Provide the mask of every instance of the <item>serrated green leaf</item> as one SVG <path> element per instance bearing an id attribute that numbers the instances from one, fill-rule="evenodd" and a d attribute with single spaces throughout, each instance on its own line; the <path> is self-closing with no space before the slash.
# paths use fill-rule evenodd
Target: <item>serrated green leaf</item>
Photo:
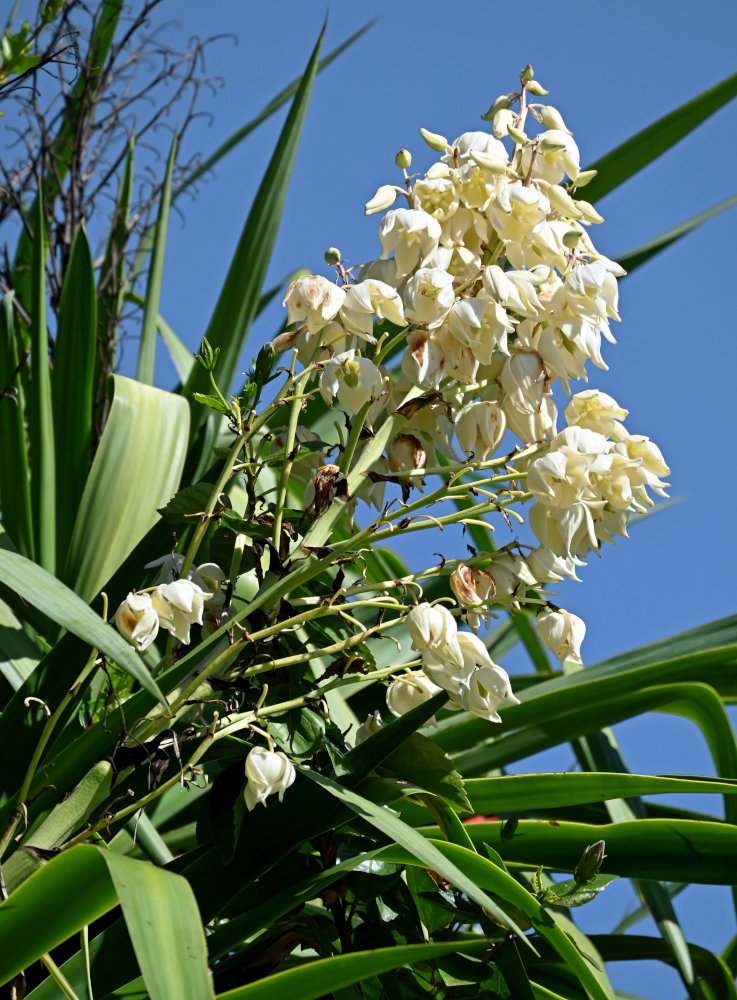
<path id="1" fill-rule="evenodd" d="M 213 487 L 207 483 L 198 483 L 191 486 L 186 487 L 175 494 L 166 505 L 158 510 L 164 520 L 170 523 L 186 523 L 193 517 L 201 515 L 210 499 Z"/>
<path id="2" fill-rule="evenodd" d="M 577 907 L 589 902 L 593 899 L 618 877 L 600 874 L 583 884 L 579 883 L 574 878 L 555 883 L 545 891 L 540 901 L 545 905 L 555 905 L 569 907 Z"/>
<path id="3" fill-rule="evenodd" d="M 195 392 L 191 395 L 197 402 L 226 416 L 231 415 L 231 408 L 217 396 Z"/>

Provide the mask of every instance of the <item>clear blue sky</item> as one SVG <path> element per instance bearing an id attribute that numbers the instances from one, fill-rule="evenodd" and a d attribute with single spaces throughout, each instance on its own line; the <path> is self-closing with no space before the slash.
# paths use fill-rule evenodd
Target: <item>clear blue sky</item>
<path id="1" fill-rule="evenodd" d="M 418 167 L 431 161 L 418 133 L 419 125 L 452 137 L 483 125 L 479 118 L 497 94 L 514 88 L 520 69 L 529 61 L 574 133 L 587 164 L 651 122 L 737 70 L 737 4 L 723 0 L 645 0 L 563 6 L 531 0 L 523 4 L 475 1 L 411 3 L 369 0 L 360 4 L 336 3 L 329 11 L 325 52 L 375 15 L 380 19 L 370 31 L 318 79 L 270 273 L 275 282 L 300 265 L 322 272 L 324 248 L 336 244 L 352 264 L 378 255 L 377 220 L 363 218 L 363 205 L 381 183 L 395 180 L 394 153 L 404 145 L 414 153 Z M 731 585 L 737 550 L 735 537 L 734 384 L 737 365 L 733 292 L 736 281 L 734 238 L 737 210 L 733 208 L 622 282 L 617 346 L 605 348 L 611 372 L 593 371 L 590 384 L 608 392 L 629 409 L 628 428 L 657 440 L 672 468 L 672 494 L 681 501 L 643 524 L 581 572 L 583 583 L 566 587 L 561 602 L 588 622 L 584 654 L 587 664 L 734 611 Z M 206 69 L 225 83 L 217 98 L 206 94 L 201 105 L 214 113 L 214 122 L 191 133 L 184 153 L 209 153 L 304 68 L 327 9 L 311 0 L 256 3 L 249 0 L 167 0 L 160 16 L 179 19 L 169 37 L 184 47 L 190 35 L 234 34 L 210 46 Z M 185 225 L 174 219 L 169 231 L 162 312 L 189 347 L 199 344 L 254 193 L 278 134 L 282 116 L 262 127 L 203 183 L 196 201 L 184 205 Z M 614 258 L 736 192 L 737 101 L 597 206 L 607 220 L 593 237 L 601 250 Z M 683 721 L 651 716 L 617 728 L 630 769 L 643 772 L 706 773 L 711 765 L 699 734 Z M 735 926 L 726 891 L 694 888 L 678 899 L 677 908 L 689 939 L 713 947 L 723 946 Z M 677 977 L 662 965 L 613 968 L 615 985 L 662 1000 L 683 994 Z M 605 899 L 586 908 L 585 926 L 605 931 L 629 894 L 613 886 Z M 275 306 L 255 328 L 249 355 L 276 330 L 281 311 Z M 569 758 L 537 763 L 536 767 L 569 767 Z M 160 352 L 162 383 L 174 381 Z"/>
<path id="2" fill-rule="evenodd" d="M 417 131 L 420 125 L 451 137 L 482 125 L 479 118 L 497 94 L 513 88 L 521 67 L 529 62 L 574 131 L 584 162 L 590 162 L 664 114 L 737 70 L 737 4 L 716 0 L 698 3 L 662 0 L 566 6 L 539 2 L 390 3 L 373 0 L 360 4 L 336 4 L 328 11 L 327 50 L 375 15 L 378 24 L 318 79 L 271 269 L 275 281 L 299 265 L 321 272 L 323 249 L 336 244 L 351 263 L 378 256 L 377 220 L 363 218 L 362 206 L 380 184 L 394 180 L 393 156 L 399 147 L 410 148 L 418 165 L 431 162 Z M 737 210 L 731 209 L 622 282 L 617 346 L 606 349 L 610 373 L 594 370 L 590 380 L 629 409 L 628 427 L 658 441 L 672 469 L 672 493 L 681 502 L 631 530 L 631 535 L 581 571 L 583 583 L 566 588 L 561 601 L 588 622 L 584 654 L 589 663 L 734 611 L 731 582 L 737 551 L 735 535 L 734 390 L 737 355 L 732 290 L 737 279 L 733 247 Z M 249 118 L 304 66 L 326 10 L 321 4 L 291 0 L 275 4 L 178 0 L 183 35 L 234 32 L 240 44 L 224 40 L 212 46 L 208 67 L 222 76 L 226 86 L 212 105 L 216 121 L 191 145 L 208 151 Z M 598 206 L 607 221 L 594 235 L 598 247 L 614 258 L 736 192 L 737 103 L 733 103 Z M 171 229 L 162 311 L 188 344 L 197 344 L 279 127 L 273 122 L 219 167 L 188 212 L 186 227 Z M 616 728 L 630 769 L 653 773 L 705 773 L 712 769 L 702 738 L 690 724 L 665 716 L 651 716 Z M 725 944 L 735 927 L 726 890 L 689 889 L 676 904 L 688 938 L 713 948 Z M 661 964 L 614 965 L 613 980 L 619 988 L 665 1000 L 683 994 L 677 975 Z M 605 932 L 631 895 L 623 885 L 582 913 L 584 927 Z M 253 349 L 271 336 L 281 318 L 276 307 L 254 331 Z M 537 761 L 535 767 L 562 769 L 572 764 L 569 757 Z M 635 932 L 652 932 L 652 925 L 640 924 Z"/>

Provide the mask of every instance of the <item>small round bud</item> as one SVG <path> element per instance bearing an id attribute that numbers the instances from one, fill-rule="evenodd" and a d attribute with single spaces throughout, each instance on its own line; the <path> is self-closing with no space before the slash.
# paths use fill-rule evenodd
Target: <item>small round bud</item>
<path id="1" fill-rule="evenodd" d="M 527 83 L 533 79 L 534 75 L 533 67 L 528 63 L 521 72 L 520 77 L 523 82 Z"/>
<path id="2" fill-rule="evenodd" d="M 445 152 L 448 150 L 449 146 L 448 140 L 443 136 L 439 134 L 433 133 L 423 128 L 420 128 L 420 133 L 425 142 L 433 149 L 440 152 Z"/>
<path id="3" fill-rule="evenodd" d="M 396 165 L 402 169 L 407 169 L 411 166 L 412 160 L 411 153 L 406 148 L 400 149 L 396 155 L 395 160 Z"/>
<path id="4" fill-rule="evenodd" d="M 571 229 L 566 232 L 563 237 L 563 243 L 567 248 L 572 249 L 576 247 L 580 241 L 583 234 L 581 230 L 577 229 Z"/>
<path id="5" fill-rule="evenodd" d="M 594 169 L 591 170 L 581 171 L 576 179 L 575 184 L 576 188 L 580 188 L 586 185 L 598 175 L 598 171 Z"/>
<path id="6" fill-rule="evenodd" d="M 339 249 L 335 247 L 329 247 L 324 254 L 324 259 L 327 264 L 331 266 L 334 266 L 340 263 L 342 255 Z"/>
<path id="7" fill-rule="evenodd" d="M 549 94 L 549 91 L 542 86 L 538 81 L 533 79 L 527 82 L 527 91 L 535 96 L 544 96 Z"/>
<path id="8" fill-rule="evenodd" d="M 578 862 L 574 871 L 574 879 L 579 883 L 585 883 L 595 878 L 599 871 L 605 857 L 605 840 L 600 840 L 586 848 Z"/>

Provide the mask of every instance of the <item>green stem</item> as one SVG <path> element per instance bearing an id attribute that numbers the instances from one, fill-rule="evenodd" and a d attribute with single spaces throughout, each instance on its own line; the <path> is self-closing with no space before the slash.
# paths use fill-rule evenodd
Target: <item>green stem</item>
<path id="1" fill-rule="evenodd" d="M 293 464 L 293 453 L 300 411 L 302 405 L 299 391 L 308 376 L 304 372 L 295 384 L 295 396 L 292 398 L 284 448 L 284 458 L 278 487 L 274 514 L 273 533 L 273 545 L 281 556 L 281 531 L 288 484 Z"/>
<path id="2" fill-rule="evenodd" d="M 354 417 L 346 446 L 339 462 L 339 467 L 347 477 L 352 462 L 367 415 L 371 405 L 370 400 L 365 403 Z"/>
<path id="3" fill-rule="evenodd" d="M 48 953 L 46 953 L 40 956 L 40 960 L 47 970 L 63 994 L 70 1000 L 80 1000 L 80 999 L 67 979 Z"/>
<path id="4" fill-rule="evenodd" d="M 245 438 L 243 434 L 238 434 L 225 461 L 222 471 L 214 487 L 206 507 L 194 532 L 186 553 L 180 572 L 180 577 L 185 579 L 191 567 L 197 554 L 200 545 L 209 526 L 210 520 L 221 493 L 227 484 L 233 473 L 233 467 L 243 446 Z"/>
<path id="5" fill-rule="evenodd" d="M 57 724 L 70 703 L 77 695 L 85 679 L 94 668 L 97 655 L 97 651 L 93 650 L 86 665 L 78 676 L 74 684 L 65 694 L 56 710 L 47 717 L 45 724 L 37 743 L 22 783 L 16 797 L 16 807 L 11 817 L 9 824 L 0 840 L 0 860 L 4 856 L 22 816 L 19 806 L 24 804 L 45 749 Z"/>

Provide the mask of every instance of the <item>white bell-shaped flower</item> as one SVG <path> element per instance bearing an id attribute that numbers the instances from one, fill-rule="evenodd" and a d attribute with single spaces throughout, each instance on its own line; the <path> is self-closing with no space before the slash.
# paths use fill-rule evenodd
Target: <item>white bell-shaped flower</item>
<path id="1" fill-rule="evenodd" d="M 267 797 L 273 794 L 278 794 L 279 802 L 283 801 L 284 791 L 293 784 L 296 775 L 294 767 L 283 752 L 276 752 L 260 747 L 255 747 L 248 754 L 245 764 L 247 783 L 244 796 L 247 808 L 250 812 L 259 802 L 265 806 Z"/>
<path id="2" fill-rule="evenodd" d="M 152 605 L 151 595 L 147 593 L 130 593 L 126 599 L 120 605 L 115 616 L 115 623 L 118 630 L 125 639 L 140 652 L 144 651 L 157 636 L 159 628 L 159 618 Z"/>

